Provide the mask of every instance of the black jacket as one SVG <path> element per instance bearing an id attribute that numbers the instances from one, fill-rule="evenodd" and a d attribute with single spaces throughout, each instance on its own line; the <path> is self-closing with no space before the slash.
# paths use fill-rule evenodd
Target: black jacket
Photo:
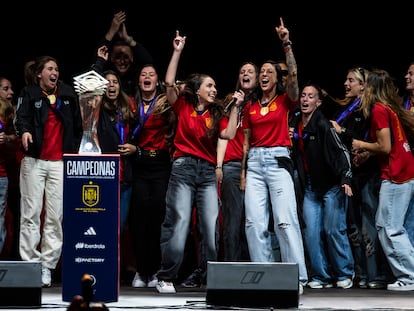
<path id="1" fill-rule="evenodd" d="M 118 147 L 120 143 L 120 137 L 116 127 L 117 119 L 116 113 L 111 113 L 104 109 L 103 104 L 102 104 L 100 109 L 99 120 L 97 127 L 97 133 L 100 146 L 103 154 L 108 153 L 119 154 Z M 123 156 L 119 159 L 124 162 L 124 178 L 123 182 L 128 183 L 132 182 L 132 163 L 131 161 L 135 159 L 136 155 L 134 154 L 130 156 Z M 130 124 L 130 129 L 133 129 L 134 124 L 132 121 Z M 125 142 L 129 143 L 129 138 L 127 138 Z"/>
<path id="2" fill-rule="evenodd" d="M 313 114 L 311 119 L 307 125 L 303 130 L 303 138 L 293 138 L 293 151 L 292 156 L 298 175 L 300 187 L 297 191 L 301 191 L 303 196 L 307 177 L 305 172 L 301 153 L 299 149 L 299 140 L 303 140 L 304 146 L 304 151 L 308 168 L 308 176 L 310 179 L 312 190 L 322 195 L 335 185 L 351 184 L 352 175 L 349 151 L 340 139 L 332 125 L 324 116 L 322 112 L 317 109 Z M 297 134 L 297 123 L 294 130 Z M 298 114 L 297 118 L 301 118 L 301 114 Z"/>
<path id="3" fill-rule="evenodd" d="M 352 147 L 352 140 L 356 139 L 369 141 L 370 120 L 365 118 L 360 110 L 355 110 L 340 123 L 341 127 L 346 130 L 339 135 L 341 139 L 350 151 Z M 380 174 L 380 169 L 379 162 L 376 156 L 371 155 L 368 160 L 362 163 L 361 165 L 352 167 L 353 175 L 353 180 L 354 190 L 360 191 L 368 180 L 373 176 Z M 338 116 L 349 107 L 347 106 L 341 107 L 341 109 L 335 114 Z"/>
<path id="4" fill-rule="evenodd" d="M 38 85 L 24 87 L 21 91 L 18 98 L 18 103 L 15 122 L 16 132 L 20 138 L 24 132 L 31 132 L 33 139 L 33 144 L 29 145 L 28 151 L 23 150 L 24 153 L 32 157 L 36 158 L 40 157 L 44 133 L 44 128 L 49 112 L 51 108 L 49 100 L 43 93 Z M 60 102 L 60 108 L 54 112 L 62 119 L 64 128 L 63 139 L 63 153 L 78 153 L 83 132 L 81 115 L 79 106 L 78 97 L 73 88 L 69 85 L 59 81 L 57 88 L 57 106 Z"/>

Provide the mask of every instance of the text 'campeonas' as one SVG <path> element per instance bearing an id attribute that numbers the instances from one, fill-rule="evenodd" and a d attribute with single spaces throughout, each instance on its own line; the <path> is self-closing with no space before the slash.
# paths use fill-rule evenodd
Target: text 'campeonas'
<path id="1" fill-rule="evenodd" d="M 82 176 L 115 176 L 116 172 L 116 161 L 68 161 L 66 167 L 66 172 L 68 176 L 75 176 L 73 175 Z"/>

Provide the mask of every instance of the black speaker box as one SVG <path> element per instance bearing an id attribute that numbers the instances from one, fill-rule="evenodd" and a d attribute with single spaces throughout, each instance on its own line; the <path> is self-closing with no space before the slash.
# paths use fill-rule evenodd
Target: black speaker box
<path id="1" fill-rule="evenodd" d="M 299 273 L 297 263 L 253 262 L 216 262 L 208 261 L 207 268 L 206 304 L 212 306 L 225 306 L 249 308 L 297 308 L 299 303 Z"/>
<path id="2" fill-rule="evenodd" d="M 41 307 L 41 292 L 42 288 L 41 275 L 41 262 L 23 261 L 0 261 L 0 308 L 25 307 Z"/>

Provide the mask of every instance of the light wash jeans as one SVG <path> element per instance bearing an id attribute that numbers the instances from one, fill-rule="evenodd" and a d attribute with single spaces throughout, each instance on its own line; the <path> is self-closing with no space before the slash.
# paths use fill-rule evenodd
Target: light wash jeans
<path id="1" fill-rule="evenodd" d="M 381 185 L 378 210 L 376 216 L 376 226 L 378 231 L 378 235 L 384 252 L 387 258 L 394 277 L 398 280 L 402 281 L 407 284 L 414 284 L 414 248 L 410 241 L 408 234 L 404 226 L 406 216 L 410 202 L 414 196 L 414 180 L 399 184 L 393 183 L 387 180 L 383 180 Z"/>
<path id="2" fill-rule="evenodd" d="M 8 178 L 6 177 L 0 177 L 0 254 L 2 251 L 5 243 L 7 232 L 5 221 L 6 207 L 7 196 L 8 182 Z"/>
<path id="3" fill-rule="evenodd" d="M 411 199 L 406 215 L 405 219 L 404 226 L 407 232 L 412 245 L 414 246 L 414 195 Z"/>
<path id="4" fill-rule="evenodd" d="M 176 278 L 183 261 L 185 246 L 189 232 L 193 206 L 195 205 L 197 209 L 197 218 L 201 234 L 200 239 L 200 246 L 203 252 L 200 264 L 200 267 L 206 271 L 207 265 L 207 261 L 217 261 L 218 250 L 217 249 L 217 238 L 216 234 L 219 208 L 218 199 L 218 193 L 215 170 L 214 166 L 206 161 L 195 157 L 181 157 L 174 159 L 166 197 L 166 214 L 161 229 L 161 268 L 157 274 L 159 280 L 173 281 Z"/>
<path id="5" fill-rule="evenodd" d="M 311 190 L 310 182 L 307 182 L 304 199 L 303 208 L 303 215 L 306 226 L 303 230 L 305 245 L 309 260 L 310 272 L 312 281 L 316 281 L 323 284 L 332 283 L 333 276 L 339 281 L 349 278 L 353 279 L 354 271 L 354 259 L 347 232 L 347 199 L 343 189 L 339 186 L 334 186 L 329 190 L 325 194 L 321 195 Z M 334 273 L 332 277 L 330 270 Z"/>
<path id="6" fill-rule="evenodd" d="M 364 257 L 366 261 L 366 265 L 367 281 L 386 281 L 390 271 L 387 260 L 385 256 L 378 237 L 378 232 L 375 225 L 375 218 L 378 207 L 380 183 L 378 176 L 372 176 L 367 182 L 362 189 L 361 196 L 362 233 L 363 239 L 362 245 L 364 252 Z"/>
<path id="7" fill-rule="evenodd" d="M 252 147 L 249 151 L 247 163 L 245 199 L 246 219 L 246 234 L 251 260 L 255 262 L 271 262 L 275 261 L 272 248 L 271 237 L 268 228 L 270 213 L 268 208 L 271 204 L 274 218 L 274 230 L 280 245 L 281 261 L 284 262 L 297 263 L 299 268 L 299 280 L 305 285 L 308 279 L 306 268 L 301 230 L 299 225 L 293 180 L 291 175 L 286 169 L 279 166 L 280 164 L 276 157 L 281 157 L 290 158 L 290 153 L 288 147 Z"/>

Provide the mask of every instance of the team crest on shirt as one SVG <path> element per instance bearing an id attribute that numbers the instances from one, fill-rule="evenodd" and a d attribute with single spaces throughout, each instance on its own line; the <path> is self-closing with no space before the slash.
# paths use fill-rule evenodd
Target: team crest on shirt
<path id="1" fill-rule="evenodd" d="M 276 102 L 274 102 L 270 104 L 269 107 L 269 111 L 276 111 L 277 110 L 277 106 Z"/>
<path id="2" fill-rule="evenodd" d="M 213 122 L 211 117 L 209 117 L 205 119 L 205 123 L 207 128 L 212 128 L 213 126 Z"/>
<path id="3" fill-rule="evenodd" d="M 90 181 L 89 184 L 85 185 L 82 186 L 82 201 L 86 206 L 91 207 L 96 206 L 99 202 L 99 186 L 94 184 Z"/>

